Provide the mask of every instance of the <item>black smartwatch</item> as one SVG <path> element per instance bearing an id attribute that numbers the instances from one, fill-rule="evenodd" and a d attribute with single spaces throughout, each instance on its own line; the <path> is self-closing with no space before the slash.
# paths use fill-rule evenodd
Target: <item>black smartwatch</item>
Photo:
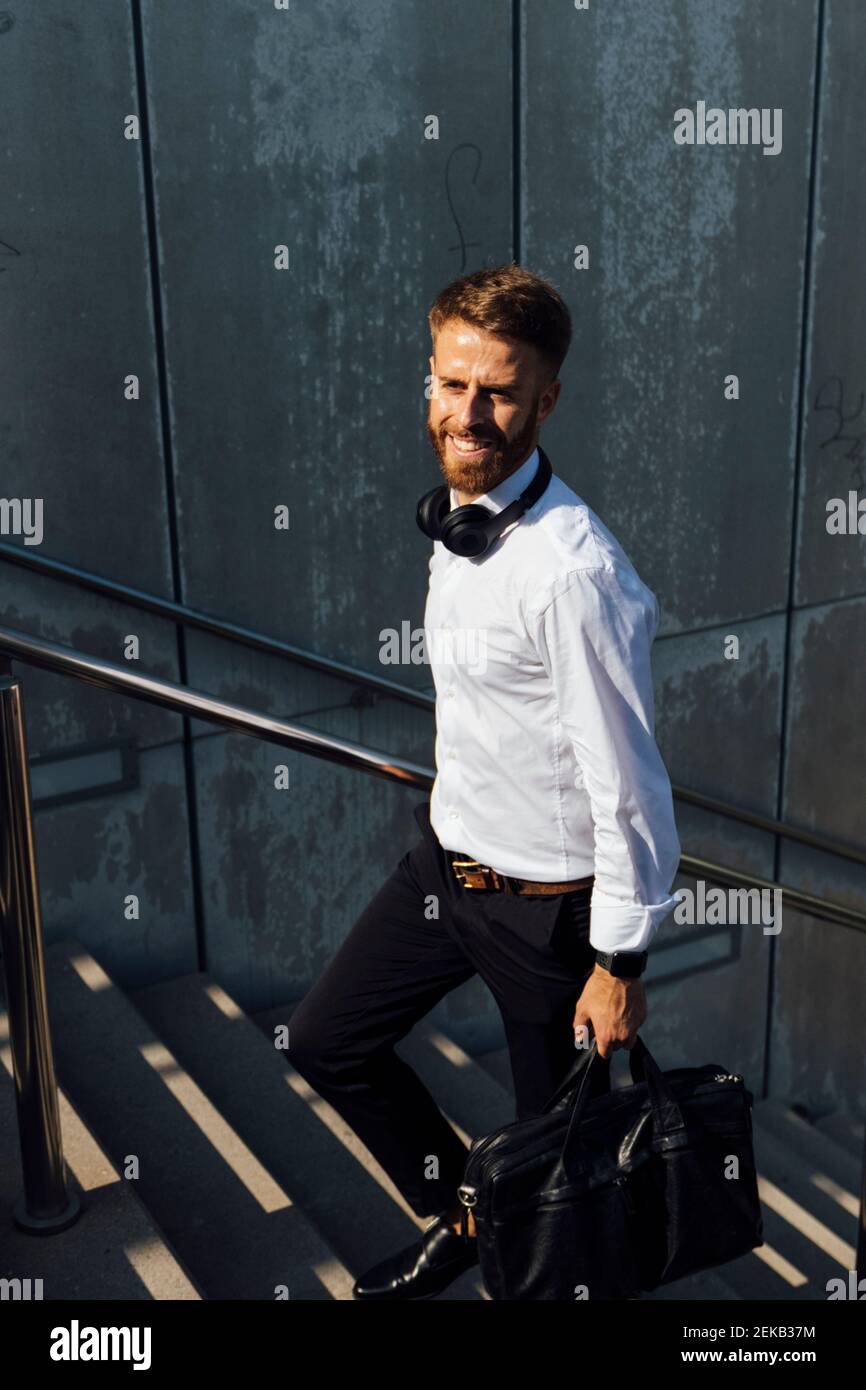
<path id="1" fill-rule="evenodd" d="M 612 975 L 618 978 L 636 978 L 640 976 L 646 967 L 649 952 L 629 952 L 615 951 L 610 953 L 596 950 L 596 962 Z"/>

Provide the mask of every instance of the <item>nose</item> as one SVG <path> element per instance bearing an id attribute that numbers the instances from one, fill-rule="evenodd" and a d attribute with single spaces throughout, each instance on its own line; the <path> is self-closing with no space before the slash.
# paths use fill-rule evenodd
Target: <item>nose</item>
<path id="1" fill-rule="evenodd" d="M 474 390 L 470 387 L 464 394 L 460 407 L 455 413 L 455 420 L 464 430 L 486 429 L 486 421 L 482 403 L 483 399 L 478 391 Z"/>

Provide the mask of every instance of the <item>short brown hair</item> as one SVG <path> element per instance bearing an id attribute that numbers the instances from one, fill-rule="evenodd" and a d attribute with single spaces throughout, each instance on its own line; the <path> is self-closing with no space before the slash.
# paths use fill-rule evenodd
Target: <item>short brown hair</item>
<path id="1" fill-rule="evenodd" d="M 429 311 L 428 321 L 433 338 L 445 322 L 455 319 L 465 320 L 486 331 L 532 344 L 556 377 L 569 349 L 572 331 L 571 317 L 565 302 L 550 282 L 514 263 L 475 271 L 452 282 L 438 294 Z"/>

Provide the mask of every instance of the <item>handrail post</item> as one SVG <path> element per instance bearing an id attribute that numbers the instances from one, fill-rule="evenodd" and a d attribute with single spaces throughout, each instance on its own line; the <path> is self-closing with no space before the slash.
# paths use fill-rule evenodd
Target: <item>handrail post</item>
<path id="1" fill-rule="evenodd" d="M 79 1197 L 68 1192 L 58 1105 L 57 1087 L 48 1017 L 42 933 L 21 683 L 13 676 L 9 657 L 0 653 L 0 922 L 24 1189 L 12 1211 L 16 1226 L 32 1234 L 54 1234 L 75 1223 L 83 1209 Z"/>
<path id="2" fill-rule="evenodd" d="M 858 1281 L 866 1277 L 866 1133 L 864 1133 L 864 1142 L 861 1179 L 858 1236 L 855 1263 L 856 1277 Z"/>

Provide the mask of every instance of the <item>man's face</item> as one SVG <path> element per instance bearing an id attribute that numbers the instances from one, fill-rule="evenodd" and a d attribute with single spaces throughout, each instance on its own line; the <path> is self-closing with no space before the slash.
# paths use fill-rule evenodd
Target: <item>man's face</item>
<path id="1" fill-rule="evenodd" d="M 426 428 L 447 483 L 457 491 L 475 496 L 488 492 L 523 463 L 537 443 L 538 426 L 551 412 L 559 395 L 560 381 L 550 382 L 550 374 L 533 345 L 494 335 L 460 319 L 444 323 L 435 339 L 429 366 L 434 380 Z"/>

